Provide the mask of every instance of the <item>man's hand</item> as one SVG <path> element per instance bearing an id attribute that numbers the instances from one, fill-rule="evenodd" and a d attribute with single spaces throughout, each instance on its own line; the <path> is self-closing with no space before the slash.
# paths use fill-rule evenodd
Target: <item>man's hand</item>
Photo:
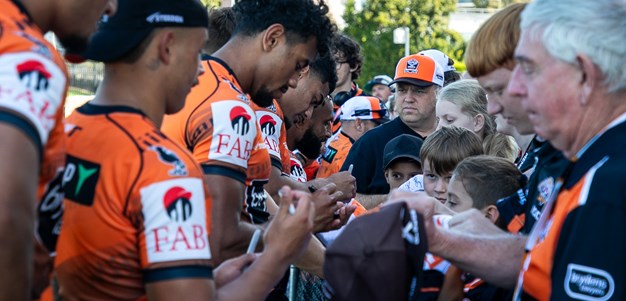
<path id="1" fill-rule="evenodd" d="M 346 216 L 347 213 L 352 213 L 357 208 L 354 206 L 350 206 L 344 210 L 345 204 L 338 200 L 343 199 L 343 193 L 336 190 L 336 184 L 329 183 L 316 191 L 311 195 L 315 204 L 315 208 L 316 214 L 314 224 L 314 233 L 328 231 L 337 229 L 347 222 L 349 214 Z"/>
<path id="2" fill-rule="evenodd" d="M 303 191 L 293 190 L 286 186 L 279 191 L 281 198 L 279 210 L 272 220 L 265 233 L 264 239 L 265 245 L 264 254 L 271 254 L 285 260 L 290 263 L 299 258 L 310 239 L 313 228 L 313 224 L 315 213 L 315 208 L 309 193 Z M 295 207 L 295 212 L 291 213 L 289 207 L 295 203 L 298 203 Z"/>
<path id="3" fill-rule="evenodd" d="M 230 259 L 224 262 L 217 267 L 214 271 L 214 276 L 215 284 L 218 289 L 222 286 L 227 284 L 236 279 L 243 273 L 244 269 L 252 264 L 257 258 L 257 254 L 245 254 L 238 257 Z"/>
<path id="4" fill-rule="evenodd" d="M 356 178 L 352 176 L 349 171 L 344 171 L 331 175 L 330 177 L 326 178 L 330 183 L 334 183 L 336 186 L 338 191 L 340 191 L 344 194 L 342 196 L 343 198 L 336 201 L 340 201 L 347 202 L 356 196 Z"/>

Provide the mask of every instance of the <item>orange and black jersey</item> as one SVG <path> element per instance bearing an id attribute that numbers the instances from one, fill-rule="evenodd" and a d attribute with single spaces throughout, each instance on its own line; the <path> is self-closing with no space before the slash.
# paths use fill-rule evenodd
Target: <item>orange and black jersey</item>
<path id="1" fill-rule="evenodd" d="M 321 157 L 321 161 L 317 176 L 320 178 L 326 178 L 334 174 L 339 172 L 354 142 L 352 138 L 348 136 L 340 130 L 334 136 L 330 138 L 325 151 Z"/>
<path id="2" fill-rule="evenodd" d="M 513 195 L 498 201 L 497 206 L 500 213 L 500 222 L 512 233 L 521 233 L 528 234 L 540 216 L 544 206 L 558 179 L 570 162 L 547 141 L 539 142 L 541 141 L 533 140 L 534 147 L 526 154 L 525 159 L 519 167 L 522 172 L 532 169 L 533 170 L 525 187 L 519 190 Z"/>
<path id="3" fill-rule="evenodd" d="M 548 204 L 545 209 L 544 215 L 530 235 L 527 247 L 528 251 L 521 276 L 523 294 L 521 299 L 554 300 L 624 300 L 626 296 L 626 238 L 623 234 L 626 230 L 626 168 L 626 113 L 611 124 L 605 132 L 593 138 L 578 155 L 578 159 L 569 166 L 563 177 L 562 186 L 552 206 Z"/>
<path id="4" fill-rule="evenodd" d="M 58 243 L 55 265 L 57 278 L 64 295 L 80 300 L 144 300 L 146 283 L 182 278 L 211 278 L 209 237 L 211 220 L 211 207 L 201 170 L 189 152 L 168 138 L 141 112 L 125 106 L 101 106 L 86 104 L 75 111 L 67 120 L 67 161 L 63 178 L 65 194 L 63 228 Z"/>
<path id="5" fill-rule="evenodd" d="M 51 44 L 45 40 L 42 32 L 32 21 L 29 14 L 18 1 L 0 0 L 0 122 L 12 125 L 21 130 L 32 140 L 40 155 L 41 163 L 37 196 L 40 201 L 37 208 L 38 222 L 36 230 L 39 241 L 53 254 L 59 229 L 62 210 L 61 176 L 65 157 L 64 151 L 63 110 L 68 78 L 64 61 Z"/>
<path id="6" fill-rule="evenodd" d="M 165 117 L 161 128 L 166 135 L 192 152 L 195 160 L 201 164 L 204 173 L 229 177 L 245 184 L 246 188 L 242 217 L 253 223 L 265 223 L 269 217 L 267 210 L 264 186 L 269 180 L 271 165 L 269 153 L 262 136 L 255 112 L 250 106 L 251 102 L 248 96 L 243 91 L 236 77 L 226 63 L 217 58 L 211 57 L 201 63 L 205 71 L 199 78 L 199 84 L 193 88 L 187 98 L 184 108 L 178 113 Z"/>

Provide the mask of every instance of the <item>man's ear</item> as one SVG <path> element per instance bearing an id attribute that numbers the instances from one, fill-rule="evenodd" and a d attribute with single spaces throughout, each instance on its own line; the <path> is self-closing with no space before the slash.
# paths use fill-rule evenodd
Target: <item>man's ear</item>
<path id="1" fill-rule="evenodd" d="M 263 32 L 262 37 L 262 45 L 263 51 L 268 52 L 275 48 L 282 42 L 285 40 L 285 28 L 280 24 L 272 24 Z"/>
<path id="2" fill-rule="evenodd" d="M 175 47 L 175 39 L 176 41 L 175 33 L 171 30 L 164 30 L 157 34 L 155 38 L 156 38 L 158 53 L 158 59 L 160 63 L 167 65 L 172 63 L 173 55 L 173 47 Z"/>
<path id="3" fill-rule="evenodd" d="M 601 76 L 601 72 L 599 72 L 598 68 L 588 56 L 584 54 L 580 54 L 576 57 L 581 73 L 580 83 L 581 87 L 581 92 L 579 101 L 582 106 L 587 105 L 589 102 L 591 94 L 594 89 L 597 89 L 602 80 Z"/>
<path id="4" fill-rule="evenodd" d="M 499 211 L 495 205 L 489 205 L 484 209 L 485 217 L 489 219 L 491 222 L 495 224 L 499 217 Z"/>

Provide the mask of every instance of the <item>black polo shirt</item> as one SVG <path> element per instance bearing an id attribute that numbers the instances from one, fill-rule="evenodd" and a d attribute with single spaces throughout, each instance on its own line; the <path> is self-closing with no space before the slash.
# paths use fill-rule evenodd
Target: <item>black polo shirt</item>
<path id="1" fill-rule="evenodd" d="M 369 131 L 355 142 L 341 168 L 341 172 L 347 170 L 351 163 L 353 166 L 352 174 L 356 179 L 357 193 L 366 194 L 388 194 L 390 189 L 384 175 L 383 163 L 384 147 L 389 141 L 398 136 L 404 134 L 409 134 L 424 139 L 424 138 L 410 128 L 398 117 L 391 121 Z"/>

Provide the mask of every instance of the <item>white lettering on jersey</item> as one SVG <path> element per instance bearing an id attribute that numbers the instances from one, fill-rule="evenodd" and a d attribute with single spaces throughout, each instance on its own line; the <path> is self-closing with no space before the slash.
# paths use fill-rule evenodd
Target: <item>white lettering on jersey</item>
<path id="1" fill-rule="evenodd" d="M 583 300 L 598 301 L 609 300 L 614 293 L 615 285 L 613 277 L 606 271 L 586 266 L 570 263 L 568 265 L 564 285 L 565 290 L 568 296 L 574 299 Z"/>
<path id="2" fill-rule="evenodd" d="M 209 160 L 216 160 L 247 168 L 247 164 L 254 146 L 257 130 L 256 117 L 253 110 L 247 104 L 240 101 L 231 100 L 233 101 L 219 101 L 211 104 L 213 115 L 213 134 L 209 156 Z"/>
<path id="3" fill-rule="evenodd" d="M 205 197 L 202 180 L 197 178 L 180 178 L 155 183 L 140 190 L 144 219 L 144 232 L 146 243 L 147 259 L 148 263 L 196 259 L 211 259 L 206 220 Z"/>
<path id="4" fill-rule="evenodd" d="M 55 116 L 58 109 L 62 105 L 67 79 L 61 68 L 45 57 L 34 53 L 23 52 L 4 54 L 0 56 L 0 109 L 12 111 L 24 117 L 33 124 L 44 145 L 47 141 L 50 132 L 55 126 Z"/>

